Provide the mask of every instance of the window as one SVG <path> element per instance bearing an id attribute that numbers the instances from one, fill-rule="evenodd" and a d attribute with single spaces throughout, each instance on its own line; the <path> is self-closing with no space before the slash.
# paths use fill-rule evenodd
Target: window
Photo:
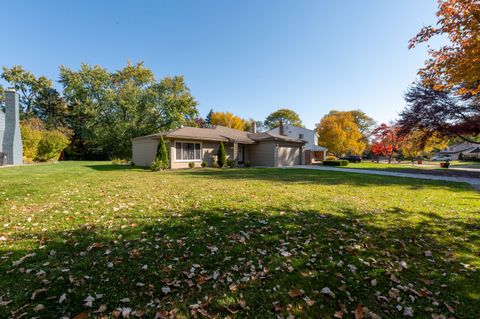
<path id="1" fill-rule="evenodd" d="M 175 145 L 175 160 L 178 161 L 197 161 L 201 160 L 201 143 L 176 142 Z"/>
<path id="2" fill-rule="evenodd" d="M 304 134 L 299 134 L 299 139 L 304 139 Z"/>

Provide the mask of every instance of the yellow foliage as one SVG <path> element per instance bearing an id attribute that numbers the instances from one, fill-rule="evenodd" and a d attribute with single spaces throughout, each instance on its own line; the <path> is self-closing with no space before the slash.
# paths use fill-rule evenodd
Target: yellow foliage
<path id="1" fill-rule="evenodd" d="M 333 114 L 329 114 L 323 117 L 317 125 L 316 130 L 319 136 L 319 144 L 328 148 L 329 152 L 333 153 L 338 156 L 341 156 L 348 153 L 353 154 L 361 154 L 364 150 L 366 146 L 365 142 L 363 141 L 363 137 L 356 123 L 354 118 L 350 112 L 336 112 Z"/>
<path id="2" fill-rule="evenodd" d="M 428 154 L 429 153 L 436 149 L 442 149 L 448 146 L 448 142 L 445 138 L 441 138 L 438 134 L 435 134 L 422 143 L 422 138 L 425 134 L 419 130 L 410 132 L 404 139 L 401 144 L 402 154 L 407 157 L 416 157 Z"/>
<path id="3" fill-rule="evenodd" d="M 39 119 L 33 118 L 21 122 L 21 132 L 23 148 L 23 155 L 24 161 L 28 163 L 34 161 L 37 155 L 38 146 L 42 138 L 43 123 Z"/>
<path id="4" fill-rule="evenodd" d="M 246 126 L 246 121 L 243 119 L 229 112 L 214 112 L 211 116 L 211 121 L 210 121 L 212 125 L 219 125 L 235 129 L 241 130 L 245 130 Z"/>

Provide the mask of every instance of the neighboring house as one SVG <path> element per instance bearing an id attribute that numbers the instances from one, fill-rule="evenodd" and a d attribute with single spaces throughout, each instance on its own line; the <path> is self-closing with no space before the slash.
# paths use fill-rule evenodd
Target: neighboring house
<path id="1" fill-rule="evenodd" d="M 306 141 L 305 149 L 307 154 L 305 155 L 307 164 L 313 160 L 325 160 L 327 152 L 327 148 L 318 145 L 318 134 L 313 130 L 287 124 L 278 127 L 268 131 L 267 132 L 292 138 L 295 138 Z"/>
<path id="2" fill-rule="evenodd" d="M 460 153 L 462 153 L 465 158 L 474 157 L 472 158 L 477 158 L 478 156 L 478 151 L 475 151 L 480 147 L 480 143 L 476 143 L 466 142 L 467 141 L 452 145 L 440 151 L 438 154 L 443 155 L 450 155 L 453 161 L 454 160 L 458 160 L 459 158 Z"/>
<path id="3" fill-rule="evenodd" d="M 156 158 L 158 143 L 161 136 L 165 140 L 169 154 L 170 169 L 187 168 L 190 162 L 194 162 L 196 167 L 200 167 L 202 161 L 207 162 L 210 167 L 216 157 L 221 141 L 224 144 L 228 159 L 236 161 L 240 166 L 247 162 L 254 166 L 263 166 L 274 167 L 304 164 L 304 149 L 305 141 L 297 138 L 291 138 L 267 132 L 263 133 L 252 133 L 220 126 L 209 128 L 203 128 L 185 127 L 146 136 L 132 138 L 132 162 L 139 166 L 149 166 Z"/>
<path id="4" fill-rule="evenodd" d="M 8 164 L 13 165 L 23 164 L 23 154 L 22 143 L 19 119 L 19 98 L 17 93 L 12 89 L 7 89 L 5 93 L 5 113 L 0 109 L 0 165 L 4 165 Z"/>

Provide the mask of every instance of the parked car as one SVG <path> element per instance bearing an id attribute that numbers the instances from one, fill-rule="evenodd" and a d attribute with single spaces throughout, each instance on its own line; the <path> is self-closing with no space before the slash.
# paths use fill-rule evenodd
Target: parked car
<path id="1" fill-rule="evenodd" d="M 448 161 L 452 160 L 451 156 L 449 155 L 438 155 L 433 157 L 432 156 L 431 161 Z"/>
<path id="2" fill-rule="evenodd" d="M 352 163 L 360 163 L 362 160 L 361 156 L 353 155 L 349 156 L 347 156 L 339 158 L 342 160 L 347 160 Z"/>

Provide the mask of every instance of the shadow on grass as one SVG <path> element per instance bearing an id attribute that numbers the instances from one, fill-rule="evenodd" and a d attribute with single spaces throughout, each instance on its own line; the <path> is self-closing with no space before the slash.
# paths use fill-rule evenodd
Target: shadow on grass
<path id="1" fill-rule="evenodd" d="M 399 292 L 405 306 L 413 306 L 417 317 L 431 317 L 424 307 L 432 307 L 432 301 L 440 302 L 434 312 L 447 314 L 443 301 L 453 305 L 452 299 L 461 303 L 456 308 L 458 317 L 471 317 L 480 312 L 479 288 L 480 272 L 467 271 L 460 263 L 479 262 L 472 247 L 480 244 L 478 237 L 472 235 L 479 227 L 478 222 L 460 220 L 450 221 L 432 213 L 424 214 L 425 221 L 413 224 L 403 218 L 411 213 L 396 209 L 392 209 L 391 224 L 387 227 L 375 220 L 379 215 L 346 210 L 337 215 L 325 215 L 318 211 L 284 212 L 275 208 L 263 207 L 269 214 L 252 211 L 166 211 L 157 219 L 120 213 L 114 219 L 99 226 L 88 224 L 62 231 L 24 232 L 9 238 L 6 246 L 1 246 L 0 273 L 1 297 L 13 302 L 0 309 L 0 317 L 17 317 L 24 312 L 35 315 L 32 309 L 41 302 L 45 307 L 41 317 L 73 316 L 84 311 L 91 313 L 103 303 L 107 306 L 106 315 L 119 306 L 146 310 L 146 317 L 153 317 L 157 309 L 176 312 L 178 316 L 189 317 L 197 306 L 213 318 L 229 316 L 236 318 L 254 317 L 271 318 L 290 313 L 299 318 L 331 318 L 342 302 L 350 312 L 360 303 L 385 318 L 402 317 L 396 308 L 397 302 L 375 297 L 377 291 L 388 298 L 388 291 L 400 284 L 407 290 Z M 306 299 L 288 296 L 288 292 L 295 288 L 302 289 L 305 296 L 317 302 L 309 306 Z M 89 308 L 83 305 L 87 295 L 104 294 Z M 327 286 L 336 294 L 334 299 L 319 292 Z M 31 245 L 36 248 L 9 250 L 8 243 L 20 246 Z M 25 259 L 17 267 L 12 264 L 33 251 L 36 255 Z M 56 301 L 64 292 L 67 298 L 62 304 Z M 32 291 L 45 288 L 41 291 L 32 300 Z M 374 288 L 370 283 L 374 278 L 378 282 Z M 409 295 L 417 299 L 411 303 Z"/>
<path id="2" fill-rule="evenodd" d="M 108 163 L 104 164 L 93 164 L 85 165 L 85 167 L 99 171 L 133 171 L 150 171 L 149 167 L 144 167 L 131 165 L 123 164 L 111 164 Z"/>
<path id="3" fill-rule="evenodd" d="M 210 169 L 184 170 L 177 172 L 180 174 L 189 175 L 192 177 L 198 177 L 214 179 L 245 180 L 260 180 L 277 182 L 322 184 L 327 185 L 349 185 L 357 187 L 382 186 L 405 186 L 409 189 L 414 190 L 419 190 L 433 188 L 447 188 L 452 191 L 459 192 L 470 191 L 473 189 L 469 184 L 463 183 L 396 177 L 333 171 L 325 171 L 305 169 L 256 168 L 249 169 Z"/>

